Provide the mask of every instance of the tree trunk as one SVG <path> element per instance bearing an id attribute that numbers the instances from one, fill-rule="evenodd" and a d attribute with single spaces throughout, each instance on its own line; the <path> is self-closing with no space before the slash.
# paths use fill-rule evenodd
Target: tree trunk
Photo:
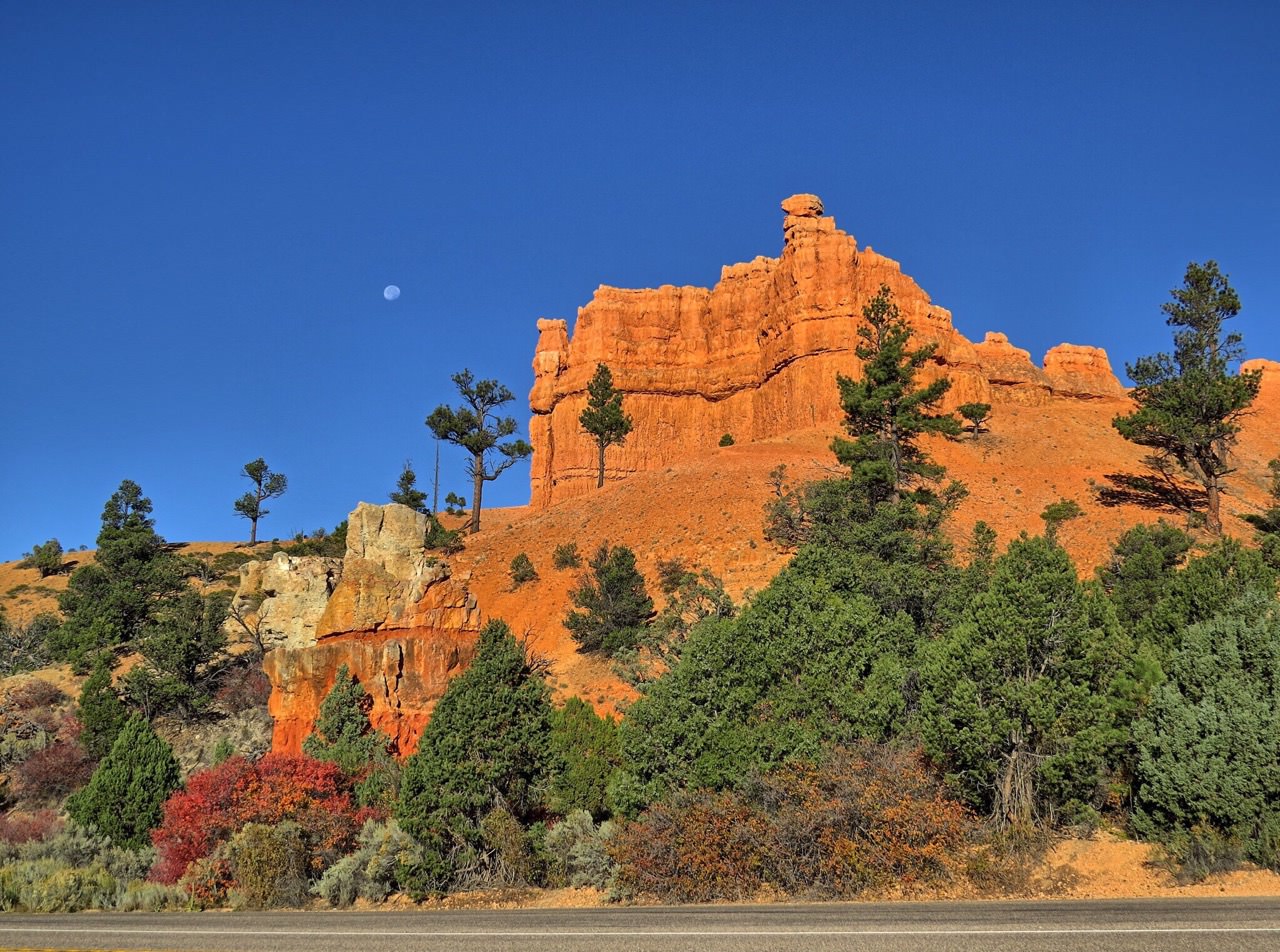
<path id="1" fill-rule="evenodd" d="M 255 518 L 251 520 L 251 537 L 249 541 L 249 545 L 252 546 L 256 545 L 256 535 L 257 519 Z"/>
<path id="2" fill-rule="evenodd" d="M 473 481 L 473 500 L 471 513 L 470 532 L 474 534 L 480 532 L 481 516 L 482 488 L 484 480 L 483 457 L 475 457 L 473 461 L 474 474 Z"/>
<path id="3" fill-rule="evenodd" d="M 605 476 L 605 453 L 606 447 L 604 441 L 598 441 L 598 475 L 597 488 L 603 487 Z"/>
<path id="4" fill-rule="evenodd" d="M 1216 480 L 1209 480 L 1205 485 L 1207 506 L 1206 521 L 1206 528 L 1212 535 L 1220 537 L 1223 533 L 1220 508 L 1221 504 L 1221 496 L 1219 487 Z"/>

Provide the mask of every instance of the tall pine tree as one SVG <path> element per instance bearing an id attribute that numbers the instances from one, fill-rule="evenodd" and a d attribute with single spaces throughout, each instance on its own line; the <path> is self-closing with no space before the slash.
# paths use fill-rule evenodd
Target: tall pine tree
<path id="1" fill-rule="evenodd" d="M 918 488 L 922 482 L 936 481 L 943 472 L 919 446 L 920 436 L 932 433 L 954 436 L 961 432 L 959 423 L 951 415 L 935 412 L 951 383 L 943 377 L 923 387 L 916 387 L 916 376 L 937 350 L 936 343 L 910 349 L 911 332 L 892 299 L 890 287 L 882 284 L 877 294 L 864 308 L 856 354 L 863 363 L 863 375 L 858 379 L 837 375 L 846 430 L 854 439 L 834 438 L 831 448 L 840 462 L 850 468 L 854 483 L 866 492 L 871 502 L 898 501 L 909 492 L 926 499 L 930 494 Z"/>
<path id="2" fill-rule="evenodd" d="M 1227 476 L 1234 471 L 1229 457 L 1240 429 L 1240 420 L 1258 394 L 1261 372 L 1233 373 L 1231 368 L 1243 357 L 1242 338 L 1238 333 L 1223 333 L 1223 323 L 1240 312 L 1240 299 L 1212 259 L 1203 265 L 1189 263 L 1182 288 L 1172 290 L 1173 301 L 1162 305 L 1168 324 L 1174 328 L 1174 351 L 1143 357 L 1125 369 L 1136 386 L 1130 395 L 1138 407 L 1134 413 L 1115 417 L 1112 424 L 1125 439 L 1153 450 L 1145 459 L 1156 484 L 1170 488 L 1169 498 L 1188 510 L 1198 509 L 1198 502 L 1177 489 L 1177 477 L 1190 478 L 1204 490 L 1205 527 L 1214 535 L 1222 535 L 1221 499 Z"/>
<path id="3" fill-rule="evenodd" d="M 605 364 L 599 363 L 587 389 L 589 402 L 580 415 L 581 426 L 596 442 L 598 453 L 598 488 L 604 486 L 605 470 L 605 451 L 609 445 L 622 445 L 632 429 L 632 419 L 622 411 L 623 393 L 615 388 L 610 370 Z"/>

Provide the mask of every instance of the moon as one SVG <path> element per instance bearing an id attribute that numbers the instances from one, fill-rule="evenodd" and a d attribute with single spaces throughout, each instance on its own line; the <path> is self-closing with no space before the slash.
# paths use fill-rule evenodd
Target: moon
<path id="1" fill-rule="evenodd" d="M 399 287 L 393 284 L 385 287 L 383 293 L 384 298 L 388 301 L 394 301 L 400 297 L 401 292 Z"/>

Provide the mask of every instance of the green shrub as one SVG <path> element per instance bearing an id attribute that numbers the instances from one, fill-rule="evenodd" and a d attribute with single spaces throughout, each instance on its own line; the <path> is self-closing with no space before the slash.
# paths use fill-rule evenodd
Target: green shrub
<path id="1" fill-rule="evenodd" d="M 380 822 L 369 819 L 360 833 L 358 849 L 329 867 L 311 891 L 334 906 L 349 906 L 357 897 L 377 902 L 400 890 L 399 870 L 416 867 L 422 861 L 422 851 L 415 841 L 399 827 L 395 820 Z"/>
<path id="2" fill-rule="evenodd" d="M 134 882 L 129 884 L 116 901 L 115 908 L 119 911 L 157 912 L 172 909 L 183 909 L 189 906 L 189 896 L 184 890 L 176 886 L 145 882 Z"/>
<path id="3" fill-rule="evenodd" d="M 34 546 L 32 552 L 24 554 L 24 559 L 18 567 L 36 569 L 42 578 L 62 572 L 64 561 L 64 551 L 59 541 L 55 537 L 42 544 Z"/>
<path id="4" fill-rule="evenodd" d="M 513 590 L 526 583 L 536 580 L 538 576 L 536 570 L 527 554 L 522 551 L 512 559 L 509 571 Z"/>
<path id="5" fill-rule="evenodd" d="M 1170 656 L 1167 680 L 1153 691 L 1148 708 L 1132 728 L 1137 751 L 1134 827 L 1142 834 L 1162 842 L 1172 860 L 1193 879 L 1225 867 L 1241 856 L 1265 866 L 1280 870 L 1280 703 L 1280 612 L 1269 594 L 1255 593 L 1223 615 L 1185 629 L 1179 646 Z"/>
<path id="6" fill-rule="evenodd" d="M 581 567 L 581 559 L 576 542 L 558 544 L 553 551 L 553 567 L 558 570 L 564 570 Z"/>
<path id="7" fill-rule="evenodd" d="M 634 551 L 624 546 L 610 546 L 604 542 L 589 562 L 590 572 L 581 578 L 578 587 L 570 593 L 571 600 L 579 610 L 570 612 L 563 622 L 582 652 L 600 651 L 610 656 L 620 650 L 634 647 L 640 636 L 640 630 L 654 613 L 653 601 L 648 594 L 643 577 L 636 567 Z"/>
<path id="8" fill-rule="evenodd" d="M 721 436 L 718 445 L 721 447 L 726 447 L 733 446 L 735 443 L 734 437 L 730 433 L 726 433 Z"/>
<path id="9" fill-rule="evenodd" d="M 545 840 L 545 847 L 551 861 L 548 879 L 551 884 L 565 884 L 576 887 L 609 888 L 617 866 L 607 850 L 614 834 L 615 826 L 611 820 L 597 825 L 586 810 L 574 810 L 548 831 Z"/>
<path id="10" fill-rule="evenodd" d="M 555 760 L 550 791 L 551 804 L 556 811 L 565 814 L 581 810 L 601 819 L 608 814 L 607 793 L 610 781 L 621 764 L 621 750 L 616 722 L 611 718 L 598 716 L 590 705 L 576 696 L 567 699 L 563 707 L 553 711 L 551 718 L 550 750 Z"/>
<path id="11" fill-rule="evenodd" d="M 239 909 L 267 909 L 304 906 L 308 892 L 308 852 L 302 828 L 292 821 L 286 821 L 272 826 L 255 823 L 247 824 L 231 841 L 228 849 L 233 877 L 233 885 L 230 896 L 233 907 Z"/>
<path id="12" fill-rule="evenodd" d="M 0 910 L 48 913 L 64 913 L 92 909 L 109 909 L 115 904 L 118 886 L 117 880 L 104 868 L 96 864 L 88 867 L 72 867 L 52 859 L 20 861 L 0 866 Z"/>

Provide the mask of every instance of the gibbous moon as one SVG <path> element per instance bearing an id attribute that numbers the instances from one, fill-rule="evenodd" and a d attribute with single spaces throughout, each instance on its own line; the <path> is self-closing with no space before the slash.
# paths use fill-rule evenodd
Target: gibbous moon
<path id="1" fill-rule="evenodd" d="M 401 292 L 399 287 L 395 285 L 389 285 L 384 288 L 383 295 L 387 301 L 394 301 L 399 298 Z"/>

